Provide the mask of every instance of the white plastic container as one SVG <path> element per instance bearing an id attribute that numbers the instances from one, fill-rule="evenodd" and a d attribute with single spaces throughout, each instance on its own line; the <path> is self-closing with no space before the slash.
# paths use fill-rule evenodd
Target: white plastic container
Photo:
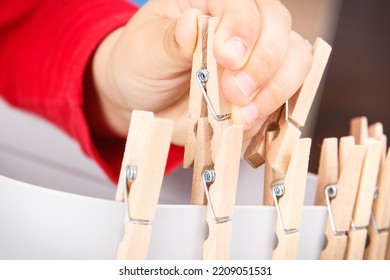
<path id="1" fill-rule="evenodd" d="M 114 259 L 118 245 L 123 235 L 124 204 L 118 202 L 47 189 L 0 176 L 0 259 Z M 231 259 L 270 259 L 276 242 L 275 228 L 276 220 L 276 209 L 271 206 L 261 206 L 261 192 L 262 172 L 258 170 L 249 171 L 242 168 L 240 173 L 239 190 L 235 212 L 232 218 L 233 226 L 231 249 Z M 180 204 L 159 204 L 153 224 L 153 231 L 148 255 L 148 259 L 202 259 L 203 240 L 207 237 L 206 207 Z M 301 229 L 298 259 L 315 259 L 319 258 L 322 247 L 327 216 L 326 207 L 304 206 Z M 189 199 L 187 187 L 165 185 L 174 183 L 177 178 L 183 179 L 180 174 L 166 178 L 160 201 L 167 197 L 179 203 L 184 199 Z M 308 174 L 307 202 L 312 201 L 315 187 L 315 176 Z M 257 205 L 247 200 L 259 197 Z M 188 176 L 188 171 L 183 171 L 184 177 Z"/>

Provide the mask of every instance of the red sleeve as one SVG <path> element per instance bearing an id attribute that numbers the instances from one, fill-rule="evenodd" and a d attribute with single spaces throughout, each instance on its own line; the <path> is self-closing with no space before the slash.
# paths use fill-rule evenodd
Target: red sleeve
<path id="1" fill-rule="evenodd" d="M 2 1 L 0 9 L 0 93 L 10 104 L 33 112 L 56 124 L 79 143 L 83 151 L 90 157 L 95 160 L 113 181 L 117 181 L 125 143 L 125 139 L 104 139 L 91 134 L 83 109 L 83 83 L 86 70 L 94 51 L 102 39 L 115 29 L 126 24 L 131 17 L 136 13 L 137 7 L 123 0 L 21 0 Z M 181 163 L 183 155 L 183 148 L 172 145 L 167 164 L 167 173 Z"/>

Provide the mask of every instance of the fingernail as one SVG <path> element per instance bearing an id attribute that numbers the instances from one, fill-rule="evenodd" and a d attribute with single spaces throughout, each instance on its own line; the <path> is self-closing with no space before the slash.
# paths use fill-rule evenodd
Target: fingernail
<path id="1" fill-rule="evenodd" d="M 259 111 L 256 105 L 252 103 L 251 103 L 242 109 L 243 113 L 243 114 L 249 125 L 253 125 L 259 118 Z"/>
<path id="2" fill-rule="evenodd" d="M 255 93 L 256 89 L 256 85 L 254 81 L 251 76 L 244 72 L 240 72 L 234 76 L 235 81 L 237 85 L 244 94 L 249 97 L 253 95 Z"/>
<path id="3" fill-rule="evenodd" d="M 240 38 L 234 38 L 227 41 L 226 46 L 227 49 L 234 55 L 241 59 L 245 57 L 246 51 L 247 50 L 246 45 Z"/>

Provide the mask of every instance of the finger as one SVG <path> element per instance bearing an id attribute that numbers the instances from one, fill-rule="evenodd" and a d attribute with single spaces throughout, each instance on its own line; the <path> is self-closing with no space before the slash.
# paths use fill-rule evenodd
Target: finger
<path id="1" fill-rule="evenodd" d="M 310 44 L 296 33 L 291 31 L 291 43 L 285 59 L 280 68 L 275 75 L 253 100 L 250 104 L 242 107 L 235 106 L 234 105 L 232 115 L 234 122 L 243 124 L 246 129 L 248 129 L 255 126 L 255 124 L 264 119 L 282 105 L 296 92 L 303 83 L 310 69 L 312 59 L 311 48 Z"/>
<path id="2" fill-rule="evenodd" d="M 184 58 L 190 59 L 192 58 L 194 50 L 196 46 L 197 36 L 198 31 L 197 30 L 197 18 L 202 15 L 204 15 L 204 12 L 195 8 L 191 8 L 184 11 L 183 12 L 176 22 L 175 33 L 174 40 L 176 41 L 179 48 L 178 52 L 179 51 Z"/>
<path id="3" fill-rule="evenodd" d="M 235 70 L 239 69 L 245 65 L 257 40 L 260 29 L 260 13 L 255 0 L 198 0 L 198 1 L 184 0 L 180 1 L 172 0 L 167 2 L 171 8 L 164 13 L 168 17 L 174 18 L 180 17 L 181 14 L 188 9 L 194 8 L 200 10 L 204 13 L 216 17 L 220 17 L 220 21 L 216 30 L 213 45 L 214 53 L 218 64 L 224 68 Z M 164 9 L 162 4 L 161 9 Z"/>
<path id="4" fill-rule="evenodd" d="M 216 29 L 213 45 L 214 56 L 218 64 L 223 68 L 231 70 L 237 70 L 241 68 L 246 64 L 255 45 L 259 35 L 261 23 L 260 14 L 254 0 L 245 0 L 241 1 L 233 0 L 214 0 L 209 2 L 210 14 L 220 16 L 220 20 Z"/>
<path id="5" fill-rule="evenodd" d="M 238 71 L 234 71 L 224 70 L 222 77 L 221 84 L 223 92 L 227 99 L 232 103 L 236 105 L 243 106 L 249 104 L 259 91 L 266 86 L 270 79 L 273 77 L 285 58 L 289 46 L 291 29 L 291 17 L 288 11 L 279 1 L 271 0 L 258 1 L 261 19 L 261 28 L 259 37 L 249 58 L 245 66 Z"/>

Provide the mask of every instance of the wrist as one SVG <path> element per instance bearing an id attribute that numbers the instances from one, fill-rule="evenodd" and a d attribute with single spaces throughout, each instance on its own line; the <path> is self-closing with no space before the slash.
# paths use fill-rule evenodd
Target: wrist
<path id="1" fill-rule="evenodd" d="M 112 52 L 118 39 L 122 32 L 123 28 L 118 28 L 118 29 L 109 34 L 99 45 L 92 59 L 91 72 L 93 84 L 95 89 L 93 95 L 90 94 L 88 102 L 90 102 L 89 107 L 94 107 L 94 109 L 88 110 L 98 114 L 95 116 L 89 114 L 89 120 L 94 130 L 98 133 L 107 136 L 126 137 L 130 120 L 131 110 L 127 105 L 121 92 L 116 85 L 114 75 L 112 68 Z"/>

